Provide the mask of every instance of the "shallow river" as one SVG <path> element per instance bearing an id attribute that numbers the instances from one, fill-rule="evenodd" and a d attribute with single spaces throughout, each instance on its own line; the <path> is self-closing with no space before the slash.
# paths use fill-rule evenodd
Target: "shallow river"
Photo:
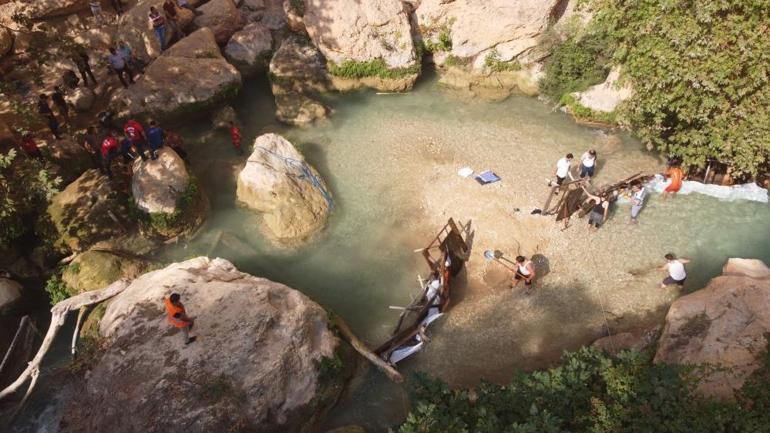
<path id="1" fill-rule="evenodd" d="M 407 95 L 378 95 L 370 91 L 335 97 L 328 101 L 335 111 L 329 122 L 306 130 L 277 126 L 273 120 L 274 108 L 266 82 L 249 84 L 235 105 L 244 128 L 244 144 L 263 132 L 281 132 L 299 148 L 331 185 L 336 207 L 326 230 L 310 244 L 288 252 L 276 248 L 260 234 L 256 215 L 235 205 L 235 178 L 246 157 L 236 155 L 225 132 L 212 133 L 208 124 L 196 124 L 183 131 L 192 168 L 211 200 L 211 211 L 202 231 L 193 241 L 170 248 L 164 258 L 176 260 L 207 254 L 228 258 L 244 271 L 278 281 L 300 290 L 345 318 L 359 337 L 373 345 L 385 340 L 400 313 L 387 307 L 407 304 L 417 289 L 417 274 L 427 271 L 415 249 L 425 246 L 448 216 L 472 222 L 477 232 L 464 286 L 458 288 L 449 314 L 432 331 L 433 341 L 423 352 L 402 364 L 405 371 L 426 370 L 459 385 L 470 385 L 482 377 L 502 381 L 518 368 L 529 369 L 553 364 L 561 352 L 587 343 L 602 332 L 600 307 L 616 312 L 611 328 L 630 328 L 659 322 L 676 293 L 655 288 L 661 274 L 642 272 L 642 277 L 627 278 L 628 272 L 660 265 L 662 255 L 669 251 L 694 259 L 685 291 L 698 289 L 719 272 L 727 257 L 754 257 L 770 263 L 770 205 L 750 202 L 722 202 L 706 196 L 692 195 L 664 201 L 651 196 L 637 226 L 626 225 L 628 208 L 619 204 L 606 227 L 590 237 L 580 220 L 563 233 L 547 218 L 528 215 L 533 208 L 540 207 L 547 193 L 543 178 L 552 177 L 555 161 L 569 151 L 579 155 L 592 146 L 599 151 L 598 184 L 619 179 L 639 171 L 661 171 L 660 161 L 631 138 L 608 139 L 605 133 L 576 125 L 570 117 L 533 98 L 512 97 L 503 102 L 485 102 L 447 93 L 428 79 Z M 371 368 L 354 390 L 332 413 L 326 427 L 356 423 L 378 432 L 402 421 L 408 407 L 405 393 Z M 526 296 L 506 290 L 507 276 L 503 267 L 483 261 L 483 249 L 502 248 L 509 256 L 541 254 L 547 258 L 549 271 L 535 295 Z M 463 166 L 497 171 L 503 182 L 483 187 L 455 174 Z"/>

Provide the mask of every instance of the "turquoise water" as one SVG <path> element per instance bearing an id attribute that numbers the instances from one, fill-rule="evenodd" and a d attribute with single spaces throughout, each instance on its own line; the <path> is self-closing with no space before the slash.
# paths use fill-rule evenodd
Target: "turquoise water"
<path id="1" fill-rule="evenodd" d="M 603 132 L 577 125 L 568 116 L 535 99 L 517 96 L 495 103 L 453 95 L 426 79 L 409 95 L 387 95 L 365 92 L 334 96 L 327 101 L 335 110 L 330 120 L 312 128 L 288 128 L 274 123 L 274 105 L 266 81 L 250 82 L 235 103 L 247 144 L 264 132 L 278 132 L 294 143 L 330 184 L 336 207 L 325 232 L 308 244 L 292 250 L 278 249 L 260 234 L 258 215 L 235 204 L 236 175 L 247 158 L 236 154 L 225 131 L 212 132 L 206 120 L 185 126 L 183 133 L 193 172 L 211 200 L 211 212 L 196 238 L 168 248 L 162 255 L 168 260 L 179 260 L 201 255 L 221 256 L 235 263 L 241 270 L 290 285 L 343 317 L 362 339 L 374 347 L 387 338 L 400 312 L 387 307 L 406 305 L 417 291 L 417 274 L 427 272 L 420 256 L 412 251 L 426 245 L 449 216 L 475 223 L 474 257 L 468 265 L 466 282 L 457 287 L 451 312 L 433 331 L 434 340 L 423 353 L 403 363 L 402 371 L 427 370 L 456 384 L 472 384 L 482 377 L 503 381 L 518 368 L 532 368 L 552 363 L 561 351 L 589 342 L 595 332 L 594 315 L 563 316 L 559 307 L 574 302 L 570 296 L 590 297 L 602 292 L 610 305 L 618 270 L 647 268 L 658 264 L 668 250 L 693 259 L 686 290 L 697 290 L 717 274 L 728 257 L 753 257 L 770 263 L 770 205 L 750 202 L 727 203 L 696 194 L 665 201 L 651 195 L 636 227 L 626 224 L 628 206 L 617 205 L 607 225 L 590 238 L 580 220 L 564 233 L 544 218 L 528 216 L 530 210 L 541 206 L 547 191 L 543 179 L 552 175 L 554 162 L 570 150 L 577 155 L 592 147 L 599 151 L 598 184 L 619 179 L 635 172 L 661 170 L 660 160 L 625 134 L 611 141 Z M 401 422 L 409 407 L 405 392 L 371 368 L 329 417 L 326 428 L 358 423 L 377 433 Z M 543 291 L 528 300 L 501 293 L 492 272 L 502 272 L 483 261 L 482 250 L 500 247 L 511 253 L 514 238 L 525 254 L 544 253 L 550 261 L 550 273 L 543 278 Z M 515 320 L 484 321 L 500 312 L 485 304 L 493 304 L 507 314 L 524 309 L 553 312 L 537 320 L 537 329 Z M 484 187 L 458 177 L 456 171 L 467 164 L 477 170 L 494 169 L 504 181 Z M 500 347 L 484 331 L 488 328 L 514 340 L 516 347 L 533 347 L 529 352 Z M 648 292 L 657 297 L 654 274 L 622 294 Z M 567 316 L 576 336 L 563 340 L 553 339 Z M 461 336 L 474 342 L 473 347 L 460 345 Z M 585 287 L 582 292 L 561 290 L 565 287 Z"/>

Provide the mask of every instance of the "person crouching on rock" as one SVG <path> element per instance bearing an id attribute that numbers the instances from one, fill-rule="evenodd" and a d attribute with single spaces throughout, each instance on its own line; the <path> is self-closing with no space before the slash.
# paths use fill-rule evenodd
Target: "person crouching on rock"
<path id="1" fill-rule="evenodd" d="M 188 335 L 190 330 L 194 324 L 194 319 L 187 316 L 186 311 L 180 300 L 180 295 L 176 293 L 172 293 L 167 299 L 166 297 L 165 306 L 169 323 L 175 327 L 180 329 L 185 345 L 189 344 L 195 341 L 197 337 Z"/>

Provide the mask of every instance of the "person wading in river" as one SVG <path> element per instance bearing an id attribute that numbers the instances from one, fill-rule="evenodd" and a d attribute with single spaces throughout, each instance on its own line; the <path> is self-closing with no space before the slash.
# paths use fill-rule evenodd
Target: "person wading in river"
<path id="1" fill-rule="evenodd" d="M 646 188 L 639 184 L 637 184 L 632 187 L 632 191 L 631 202 L 632 205 L 630 213 L 630 223 L 634 224 L 638 223 L 637 218 L 644 205 L 645 198 L 646 194 Z"/>
<path id="2" fill-rule="evenodd" d="M 665 173 L 665 177 L 669 178 L 672 180 L 664 190 L 662 196 L 663 200 L 667 198 L 668 194 L 674 195 L 681 189 L 683 177 L 683 173 L 681 169 L 678 165 L 670 165 Z"/>
<path id="3" fill-rule="evenodd" d="M 197 337 L 188 335 L 194 324 L 194 319 L 187 316 L 185 308 L 180 300 L 180 295 L 176 293 L 172 293 L 165 301 L 165 307 L 167 314 L 168 322 L 172 325 L 180 330 L 185 345 L 189 344 L 195 341 Z"/>
<path id="4" fill-rule="evenodd" d="M 580 174 L 580 178 L 588 177 L 590 180 L 594 175 L 595 167 L 597 155 L 595 149 L 590 149 L 581 156 Z"/>
<path id="5" fill-rule="evenodd" d="M 684 285 L 687 275 L 684 265 L 691 262 L 691 260 L 683 258 L 677 259 L 673 253 L 669 253 L 664 256 L 667 262 L 660 270 L 668 272 L 669 276 L 662 280 L 660 288 L 664 289 L 669 285 L 676 284 L 680 286 Z"/>
<path id="6" fill-rule="evenodd" d="M 556 166 L 555 175 L 557 179 L 556 182 L 557 185 L 561 186 L 564 181 L 570 173 L 570 168 L 573 157 L 573 153 L 567 153 L 566 156 L 558 160 Z M 558 195 L 558 190 L 554 192 Z"/>
<path id="7" fill-rule="evenodd" d="M 524 281 L 527 288 L 525 293 L 529 293 L 532 288 L 532 283 L 536 275 L 535 269 L 532 261 L 523 256 L 516 256 L 516 268 L 511 286 L 511 288 L 516 287 L 520 281 Z"/>
<path id="8" fill-rule="evenodd" d="M 604 197 L 593 195 L 583 188 L 588 197 L 588 201 L 592 201 L 596 203 L 593 206 L 589 215 L 588 224 L 589 231 L 596 231 L 607 219 L 609 207 L 609 203 Z"/>

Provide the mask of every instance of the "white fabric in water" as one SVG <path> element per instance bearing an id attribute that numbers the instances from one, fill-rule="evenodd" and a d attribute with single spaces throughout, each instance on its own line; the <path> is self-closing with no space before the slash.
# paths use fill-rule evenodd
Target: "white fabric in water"
<path id="1" fill-rule="evenodd" d="M 754 183 L 730 186 L 726 186 L 711 184 L 705 184 L 693 181 L 683 181 L 682 187 L 677 194 L 686 194 L 697 193 L 712 196 L 724 201 L 748 200 L 757 202 L 768 203 L 768 191 Z M 647 184 L 651 191 L 662 192 L 668 183 L 661 175 L 656 175 L 654 179 Z"/>
<path id="2" fill-rule="evenodd" d="M 394 350 L 391 354 L 388 361 L 394 364 L 421 350 L 425 342 L 420 341 L 419 343 L 413 346 L 402 346 Z M 415 336 L 418 340 L 420 339 L 419 335 Z"/>

